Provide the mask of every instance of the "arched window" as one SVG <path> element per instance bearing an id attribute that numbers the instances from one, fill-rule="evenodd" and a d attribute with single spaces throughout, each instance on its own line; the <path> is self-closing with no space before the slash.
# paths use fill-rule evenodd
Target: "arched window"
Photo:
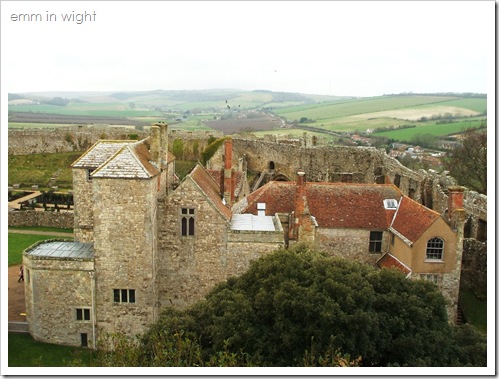
<path id="1" fill-rule="evenodd" d="M 426 259 L 429 260 L 443 260 L 443 255 L 444 243 L 443 239 L 442 239 L 438 237 L 435 237 L 427 241 L 426 255 Z"/>
<path id="2" fill-rule="evenodd" d="M 269 164 L 269 170 L 275 170 L 275 163 L 272 161 L 270 161 Z"/>

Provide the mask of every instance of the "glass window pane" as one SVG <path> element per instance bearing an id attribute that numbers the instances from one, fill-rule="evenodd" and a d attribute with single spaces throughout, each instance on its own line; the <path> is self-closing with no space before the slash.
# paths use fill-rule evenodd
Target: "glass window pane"
<path id="1" fill-rule="evenodd" d="M 82 320 L 82 309 L 76 309 L 76 320 Z"/>
<path id="2" fill-rule="evenodd" d="M 190 218 L 189 219 L 189 234 L 190 236 L 194 236 L 194 218 L 192 217 Z"/>
<path id="3" fill-rule="evenodd" d="M 121 301 L 123 302 L 127 302 L 128 300 L 127 291 L 126 289 L 122 289 L 121 292 Z"/>
<path id="4" fill-rule="evenodd" d="M 114 289 L 114 302 L 120 302 L 120 293 L 119 289 Z"/>
<path id="5" fill-rule="evenodd" d="M 135 303 L 135 290 L 131 289 L 130 291 L 129 289 L 129 302 L 131 303 Z"/>
<path id="6" fill-rule="evenodd" d="M 90 320 L 90 309 L 84 309 L 84 320 Z"/>

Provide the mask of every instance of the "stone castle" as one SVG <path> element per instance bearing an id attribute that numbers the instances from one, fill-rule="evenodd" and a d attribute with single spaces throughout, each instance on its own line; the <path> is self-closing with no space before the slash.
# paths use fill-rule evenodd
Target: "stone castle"
<path id="1" fill-rule="evenodd" d="M 24 252 L 26 308 L 30 334 L 38 341 L 94 347 L 100 333 L 120 331 L 133 335 L 144 332 L 165 306 L 184 308 L 203 298 L 216 284 L 247 270 L 251 261 L 282 247 L 298 243 L 306 243 L 327 253 L 383 267 L 398 268 L 409 278 L 431 280 L 438 284 L 449 301 L 448 313 L 452 322 L 456 314 L 465 233 L 480 233 L 480 218 L 472 218 L 468 209 L 472 208 L 461 187 L 447 186 L 441 196 L 432 193 L 432 210 L 424 205 L 428 198 L 428 178 L 423 179 L 374 149 L 286 146 L 268 142 L 227 138 L 224 144 L 205 166 L 198 164 L 180 183 L 175 174 L 175 158 L 168 150 L 168 128 L 164 123 L 151 126 L 151 136 L 139 141 L 121 140 L 99 140 L 73 163 L 74 215 L 75 242 L 51 241 L 32 246 Z M 260 173 L 250 188 L 248 171 Z"/>

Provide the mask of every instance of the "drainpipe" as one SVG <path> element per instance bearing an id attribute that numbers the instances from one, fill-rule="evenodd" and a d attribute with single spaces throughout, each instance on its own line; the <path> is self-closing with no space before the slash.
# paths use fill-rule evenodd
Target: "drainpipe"
<path id="1" fill-rule="evenodd" d="M 96 350 L 96 337 L 95 332 L 96 326 L 96 322 L 95 301 L 95 275 L 94 277 L 95 272 L 93 271 L 89 271 L 89 275 L 91 279 L 91 297 L 92 317 L 92 341 L 93 349 Z"/>

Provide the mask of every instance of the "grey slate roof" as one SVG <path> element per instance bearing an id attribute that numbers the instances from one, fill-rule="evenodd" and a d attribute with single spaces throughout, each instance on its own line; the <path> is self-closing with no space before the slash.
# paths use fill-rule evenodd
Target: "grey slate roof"
<path id="1" fill-rule="evenodd" d="M 152 175 L 144 166 L 135 154 L 131 146 L 124 146 L 92 173 L 92 177 L 97 178 L 101 177 L 114 178 L 150 178 Z"/>
<path id="2" fill-rule="evenodd" d="M 120 141 L 102 140 L 97 142 L 78 159 L 72 164 L 72 167 L 77 168 L 96 168 L 100 166 L 105 162 L 112 156 L 120 149 L 124 146 L 129 145 L 132 141 Z"/>
<path id="3" fill-rule="evenodd" d="M 93 259 L 94 255 L 93 243 L 72 242 L 62 241 L 52 241 L 43 243 L 37 245 L 25 253 L 33 257 L 48 258 L 59 258 L 82 259 Z"/>

